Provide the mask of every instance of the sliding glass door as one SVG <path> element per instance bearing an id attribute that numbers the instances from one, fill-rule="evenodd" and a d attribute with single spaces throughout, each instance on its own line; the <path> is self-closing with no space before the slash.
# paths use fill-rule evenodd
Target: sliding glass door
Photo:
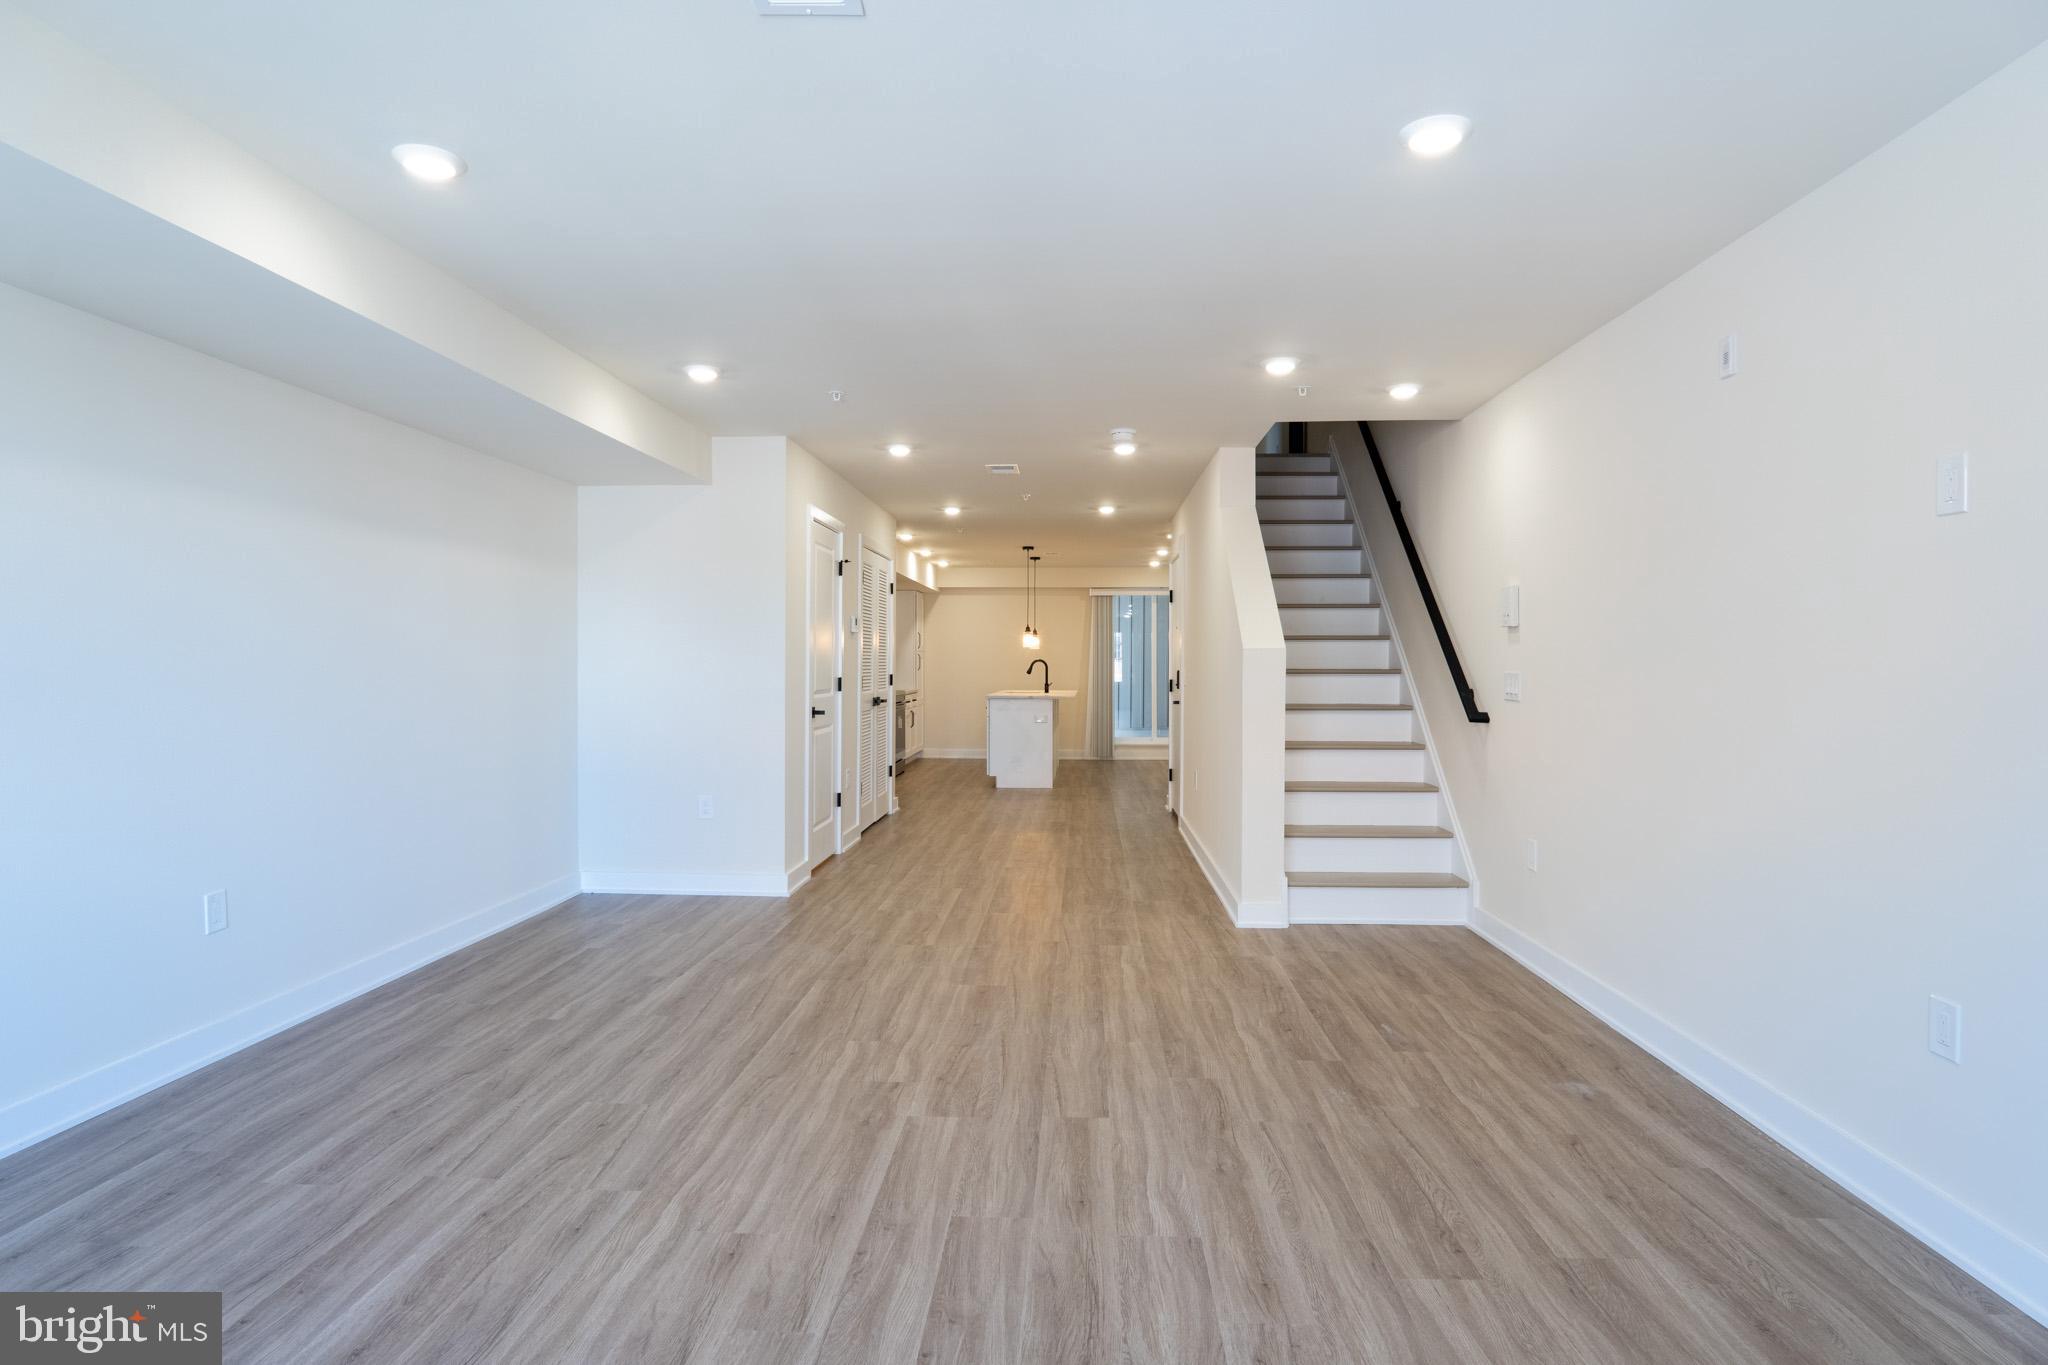
<path id="1" fill-rule="evenodd" d="M 1169 630 L 1170 603 L 1164 593 L 1117 595 L 1114 600 L 1115 644 L 1113 670 L 1115 738 L 1121 741 L 1163 740 L 1168 732 Z"/>

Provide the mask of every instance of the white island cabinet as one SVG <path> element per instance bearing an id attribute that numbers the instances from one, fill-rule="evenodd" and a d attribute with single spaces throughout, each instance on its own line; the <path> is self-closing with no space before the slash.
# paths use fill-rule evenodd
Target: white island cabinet
<path id="1" fill-rule="evenodd" d="M 990 693 L 987 698 L 987 770 L 998 788 L 1051 788 L 1057 763 L 1056 710 L 1058 702 L 1075 698 L 1077 691 L 1028 689 Z"/>

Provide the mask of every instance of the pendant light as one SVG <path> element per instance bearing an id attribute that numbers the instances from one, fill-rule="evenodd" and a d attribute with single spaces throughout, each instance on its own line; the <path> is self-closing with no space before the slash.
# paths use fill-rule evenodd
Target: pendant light
<path id="1" fill-rule="evenodd" d="M 1036 601 L 1036 568 L 1039 558 L 1033 551 L 1034 547 L 1027 545 L 1022 547 L 1027 558 L 1025 570 L 1025 622 L 1022 638 L 1022 646 L 1027 649 L 1038 649 L 1041 642 L 1034 625 Z"/>

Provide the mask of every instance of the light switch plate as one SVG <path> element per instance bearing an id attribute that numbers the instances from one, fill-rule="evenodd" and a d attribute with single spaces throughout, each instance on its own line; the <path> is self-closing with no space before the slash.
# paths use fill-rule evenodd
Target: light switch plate
<path id="1" fill-rule="evenodd" d="M 225 930 L 228 924 L 226 894 L 224 890 L 208 892 L 203 898 L 203 932 L 209 935 Z"/>
<path id="2" fill-rule="evenodd" d="M 1732 377 L 1739 372 L 1738 338 L 1733 332 L 1724 336 L 1721 340 L 1719 356 L 1719 371 L 1721 379 Z"/>
<path id="3" fill-rule="evenodd" d="M 1968 512 L 1969 457 L 1967 451 L 1937 458 L 1937 516 L 1943 516 Z"/>
<path id="4" fill-rule="evenodd" d="M 1518 702 L 1522 699 L 1523 678 L 1520 671 L 1509 671 L 1504 674 L 1503 696 L 1505 701 Z"/>
<path id="5" fill-rule="evenodd" d="M 1519 585 L 1508 585 L 1501 590 L 1501 623 L 1505 629 L 1518 629 L 1520 622 Z"/>
<path id="6" fill-rule="evenodd" d="M 1960 1064 L 1962 1015 L 1961 1006 L 1940 996 L 1929 996 L 1929 1051 L 1954 1063 Z"/>

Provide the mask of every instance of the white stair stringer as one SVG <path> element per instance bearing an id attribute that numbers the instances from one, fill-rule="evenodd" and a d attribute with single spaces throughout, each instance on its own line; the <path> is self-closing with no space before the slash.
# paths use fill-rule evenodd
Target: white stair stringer
<path id="1" fill-rule="evenodd" d="M 1258 508 L 1287 648 L 1284 838 L 1289 923 L 1466 924 L 1472 907 L 1469 865 L 1439 779 L 1439 770 L 1388 613 L 1384 610 L 1358 519 L 1335 456 L 1294 454 L 1257 457 Z"/>

